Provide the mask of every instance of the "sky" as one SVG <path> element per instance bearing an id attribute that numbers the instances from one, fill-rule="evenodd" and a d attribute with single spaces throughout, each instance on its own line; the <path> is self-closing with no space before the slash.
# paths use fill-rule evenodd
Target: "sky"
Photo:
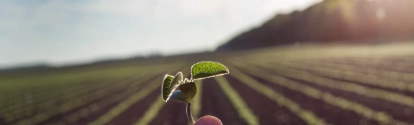
<path id="1" fill-rule="evenodd" d="M 236 35 L 253 27 L 261 24 L 279 13 L 286 13 L 296 10 L 301 10 L 322 0 L 203 0 L 0 0 L 0 69 L 25 65 L 45 63 L 52 66 L 59 66 L 91 62 L 102 59 L 113 58 L 126 58 L 157 53 L 164 55 L 171 55 L 192 52 L 212 51 L 219 46 Z"/>

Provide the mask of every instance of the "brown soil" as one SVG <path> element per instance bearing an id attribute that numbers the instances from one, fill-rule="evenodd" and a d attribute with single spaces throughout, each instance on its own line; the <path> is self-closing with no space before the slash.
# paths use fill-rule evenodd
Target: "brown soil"
<path id="1" fill-rule="evenodd" d="M 340 81 L 353 83 L 361 85 L 366 87 L 378 89 L 382 89 L 388 91 L 403 94 L 401 95 L 405 95 L 409 96 L 414 97 L 414 92 L 407 91 L 403 91 L 395 89 L 385 88 L 386 87 L 377 86 L 369 84 L 366 84 L 359 82 L 348 80 L 343 79 L 335 78 L 326 77 L 319 73 L 313 71 L 309 71 L 295 68 L 291 68 L 289 69 L 293 69 L 303 72 L 310 73 L 316 76 L 323 77 L 334 80 Z M 392 84 L 391 82 L 390 84 Z"/>
<path id="2" fill-rule="evenodd" d="M 149 109 L 152 103 L 157 99 L 161 97 L 159 89 L 156 89 L 143 99 L 126 109 L 126 110 L 117 116 L 108 123 L 108 125 L 131 125 L 135 123 L 138 119 L 142 117 L 147 110 L 148 109 Z"/>
<path id="3" fill-rule="evenodd" d="M 341 97 L 364 105 L 376 111 L 382 111 L 387 113 L 393 116 L 393 118 L 399 120 L 403 121 L 414 122 L 414 120 L 411 115 L 406 115 L 404 111 L 409 110 L 414 111 L 413 107 L 410 107 L 396 103 L 391 102 L 384 100 L 376 98 L 372 98 L 356 94 L 351 92 L 334 89 L 322 86 L 317 85 L 314 83 L 312 83 L 304 81 L 291 78 L 287 78 L 304 84 L 305 84 L 330 93 L 333 95 Z"/>
<path id="4" fill-rule="evenodd" d="M 149 125 L 187 125 L 188 119 L 187 121 L 186 112 L 186 107 L 185 109 L 186 104 L 184 103 L 173 100 L 171 100 L 164 105 L 152 122 L 149 123 Z M 160 90 L 157 90 L 158 93 L 160 93 Z M 161 96 L 159 96 L 156 98 L 161 98 Z"/>
<path id="5" fill-rule="evenodd" d="M 231 76 L 226 76 L 231 85 L 245 101 L 250 109 L 254 112 L 256 116 L 259 120 L 260 124 L 265 125 L 305 125 L 306 123 L 296 115 L 291 112 L 285 107 L 283 107 L 277 104 L 277 103 L 252 89 L 235 78 Z"/>
<path id="6" fill-rule="evenodd" d="M 222 122 L 225 125 L 246 125 L 247 123 L 241 118 L 239 116 L 236 110 L 230 102 L 229 100 L 216 81 L 212 78 L 208 79 L 205 79 L 202 84 L 203 84 L 202 105 L 202 109 L 200 113 L 200 116 L 211 115 L 218 117 Z"/>
<path id="7" fill-rule="evenodd" d="M 120 93 L 124 90 L 122 89 L 120 89 L 112 93 L 107 93 L 108 96 L 99 100 L 93 101 L 78 107 L 70 111 L 54 116 L 51 118 L 40 123 L 38 124 L 41 125 L 47 123 L 51 123 L 64 121 L 65 116 L 66 116 L 79 111 L 83 109 L 96 102 L 105 101 L 105 99 L 110 98 L 111 98 L 112 95 L 115 95 Z M 79 125 L 86 124 L 89 122 L 94 120 L 108 111 L 114 106 L 119 103 L 121 102 L 129 96 L 127 96 L 120 98 L 118 102 L 110 104 L 91 114 L 83 118 L 79 119 L 80 120 L 74 123 L 74 124 Z M 125 87 L 131 85 L 135 83 L 129 79 L 125 79 L 122 81 L 125 81 L 130 82 L 124 85 Z M 148 81 L 143 82 L 142 86 L 144 86 L 148 84 L 150 80 L 146 80 Z M 135 91 L 137 92 L 141 89 L 139 89 Z"/>
<path id="8" fill-rule="evenodd" d="M 269 81 L 253 76 L 251 76 L 260 82 L 261 83 L 268 86 L 282 94 L 286 97 L 291 99 L 302 106 L 302 108 L 311 111 L 316 115 L 324 119 L 327 123 L 331 124 L 340 125 L 357 125 L 361 123 L 361 121 L 363 121 L 367 124 L 364 125 L 374 125 L 378 124 L 377 122 L 370 120 L 358 115 L 351 111 L 344 110 L 340 108 L 324 102 L 325 101 L 315 99 L 303 94 L 299 92 L 293 91 L 287 88 L 285 88 Z"/>

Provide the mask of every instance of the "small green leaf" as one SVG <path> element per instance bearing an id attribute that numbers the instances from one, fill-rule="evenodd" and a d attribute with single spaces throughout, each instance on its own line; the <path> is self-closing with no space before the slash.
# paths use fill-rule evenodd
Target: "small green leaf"
<path id="1" fill-rule="evenodd" d="M 183 76 L 182 72 L 178 72 L 175 76 L 171 83 L 170 88 L 174 88 L 174 86 L 178 87 L 179 83 L 180 85 L 183 80 Z"/>
<path id="2" fill-rule="evenodd" d="M 229 72 L 228 68 L 226 67 L 222 64 L 217 62 L 207 61 L 203 61 L 195 64 L 191 67 L 191 70 L 192 80 L 196 80 L 201 79 L 208 78 L 221 75 L 228 74 Z"/>
<path id="3" fill-rule="evenodd" d="M 177 87 L 181 85 L 179 84 L 181 84 L 183 79 L 183 75 L 182 72 L 178 72 L 172 80 L 171 83 L 170 87 L 170 91 L 168 95 L 169 96 L 174 92 Z M 168 101 L 169 99 L 169 97 L 168 98 L 164 101 Z"/>
<path id="4" fill-rule="evenodd" d="M 163 81 L 162 87 L 161 91 L 162 89 L 162 94 L 164 101 L 167 101 L 169 95 L 171 91 L 171 87 L 170 89 L 171 83 L 174 77 L 172 75 L 166 74 Z"/>
<path id="5" fill-rule="evenodd" d="M 179 90 L 176 90 L 171 94 L 170 99 L 176 99 L 182 102 L 187 103 L 188 102 L 186 98 L 183 93 Z"/>
<path id="6" fill-rule="evenodd" d="M 197 93 L 197 89 L 195 83 L 193 82 L 188 82 L 190 83 L 186 83 L 179 86 L 179 88 L 184 95 L 188 103 L 189 102 L 190 102 L 196 94 Z"/>

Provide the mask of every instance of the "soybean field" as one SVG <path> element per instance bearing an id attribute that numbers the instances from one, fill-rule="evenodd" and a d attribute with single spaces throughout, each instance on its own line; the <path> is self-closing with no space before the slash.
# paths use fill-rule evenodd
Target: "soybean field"
<path id="1" fill-rule="evenodd" d="M 212 115 L 220 118 L 224 125 L 399 125 L 409 125 L 414 124 L 414 43 L 389 43 L 374 45 L 308 45 L 273 47 L 251 50 L 231 52 L 217 52 L 134 60 L 134 59 L 110 63 L 63 67 L 37 71 L 13 72 L 9 71 L 0 73 L 0 125 L 185 125 L 189 124 L 185 113 L 185 104 L 175 101 L 164 102 L 161 96 L 161 83 L 165 74 L 174 74 L 179 71 L 183 72 L 185 76 L 190 75 L 190 66 L 196 62 L 208 60 L 220 62 L 229 68 L 231 74 L 195 82 L 199 91 L 192 102 L 193 117 L 198 118 L 205 115 Z"/>

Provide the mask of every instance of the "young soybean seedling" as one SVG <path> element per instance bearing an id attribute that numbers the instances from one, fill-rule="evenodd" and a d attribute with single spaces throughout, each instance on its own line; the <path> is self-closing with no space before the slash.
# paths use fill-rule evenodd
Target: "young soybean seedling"
<path id="1" fill-rule="evenodd" d="M 215 77 L 216 76 L 228 74 L 229 72 L 228 68 L 227 68 L 222 64 L 217 62 L 207 61 L 203 61 L 195 64 L 191 67 L 191 78 L 189 79 L 186 78 L 184 80 L 182 72 L 179 72 L 174 76 L 167 74 L 164 76 L 161 92 L 162 90 L 162 96 L 165 102 L 169 101 L 170 99 L 174 99 L 178 100 L 187 104 L 186 111 L 187 117 L 189 121 L 193 124 L 195 123 L 191 113 L 191 101 L 196 94 L 197 92 L 197 88 L 194 82 L 192 81 L 197 80 L 199 80 L 207 78 Z"/>

